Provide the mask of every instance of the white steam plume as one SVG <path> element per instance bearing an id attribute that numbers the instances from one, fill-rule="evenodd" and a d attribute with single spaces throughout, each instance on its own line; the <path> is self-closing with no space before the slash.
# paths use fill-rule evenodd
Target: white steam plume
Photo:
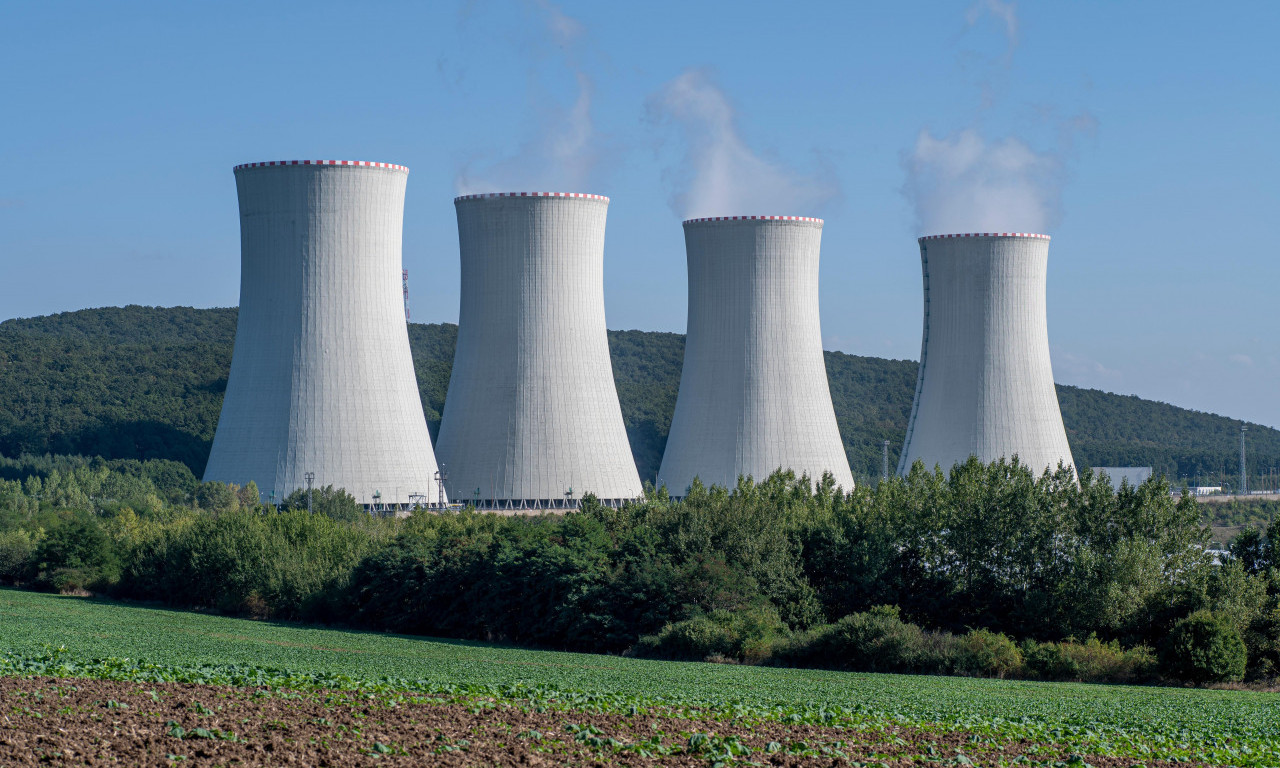
<path id="1" fill-rule="evenodd" d="M 647 112 L 651 123 L 675 126 L 682 140 L 684 151 L 680 165 L 666 168 L 663 175 L 675 189 L 671 198 L 672 208 L 683 218 L 734 215 L 813 215 L 817 209 L 838 195 L 839 191 L 831 173 L 805 175 L 758 155 L 747 146 L 738 132 L 735 110 L 726 96 L 703 70 L 687 70 L 672 80 L 648 99 Z"/>
<path id="2" fill-rule="evenodd" d="M 971 28 L 986 14 L 993 16 L 1004 25 L 1005 33 L 1010 49 L 1018 43 L 1018 29 L 1017 6 L 1016 2 L 1005 2 L 1001 0 L 977 0 L 966 10 L 966 26 Z"/>
<path id="3" fill-rule="evenodd" d="M 949 137 L 936 138 L 927 130 L 921 132 L 912 152 L 904 159 L 908 177 L 903 191 L 915 205 L 920 234 L 940 234 L 988 231 L 1046 232 L 1056 222 L 1059 209 L 1062 168 L 1061 160 L 1049 153 L 1038 153 L 1016 137 L 988 142 L 974 130 L 968 129 Z"/>
<path id="4" fill-rule="evenodd" d="M 552 104 L 537 116 L 538 129 L 535 134 L 523 140 L 514 155 L 482 166 L 471 163 L 464 164 L 455 175 L 455 189 L 459 195 L 498 191 L 591 191 L 588 186 L 601 154 L 591 114 L 594 84 L 576 55 L 576 48 L 585 31 L 583 25 L 546 0 L 536 0 L 532 4 L 542 19 L 547 37 L 562 53 L 565 65 L 573 75 L 577 93 L 572 105 L 566 106 L 541 97 L 536 100 L 540 105 Z"/>
<path id="5" fill-rule="evenodd" d="M 920 132 L 913 148 L 902 155 L 906 179 L 902 191 L 913 205 L 919 234 L 944 234 L 978 232 L 1047 232 L 1056 225 L 1060 217 L 1062 187 L 1066 177 L 1066 159 L 1070 156 L 1076 135 L 1096 131 L 1097 120 L 1086 111 L 1065 120 L 1057 119 L 1052 109 L 1041 108 L 1042 118 L 1058 128 L 1057 147 L 1039 152 L 1019 137 L 989 138 L 972 126 L 948 135 L 936 136 L 927 129 Z M 978 0 L 965 13 L 968 28 L 988 13 L 1001 23 L 1010 51 L 1017 43 L 1019 26 L 1015 3 L 998 0 Z M 983 108 L 989 107 L 988 96 L 983 96 Z M 983 85 L 984 94 L 990 91 L 989 85 Z M 1009 66 L 1007 55 L 1002 66 Z"/>

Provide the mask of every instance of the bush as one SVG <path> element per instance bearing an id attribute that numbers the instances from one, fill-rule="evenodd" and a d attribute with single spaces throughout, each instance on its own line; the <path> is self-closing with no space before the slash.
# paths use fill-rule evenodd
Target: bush
<path id="1" fill-rule="evenodd" d="M 345 587 L 355 566 L 373 544 L 370 532 L 358 526 L 339 523 L 324 516 L 295 511 L 261 514 L 255 512 L 236 511 L 196 518 L 188 524 L 171 526 L 134 546 L 116 592 L 124 597 L 161 600 L 169 604 L 205 608 L 254 616 L 297 619 L 320 613 L 333 592 Z"/>
<path id="2" fill-rule="evenodd" d="M 354 522 L 369 516 L 355 498 L 344 489 L 330 485 L 313 489 L 311 508 L 314 513 L 339 521 Z M 288 495 L 282 503 L 282 509 L 304 511 L 308 510 L 308 490 L 298 489 Z"/>
<path id="3" fill-rule="evenodd" d="M 665 625 L 656 635 L 643 636 L 629 651 L 630 656 L 684 660 L 730 660 L 753 664 L 764 662 L 772 657 L 776 647 L 788 637 L 790 632 L 772 607 L 760 607 L 738 612 L 721 610 Z"/>
<path id="4" fill-rule="evenodd" d="M 37 544 L 36 538 L 26 530 L 17 529 L 0 532 L 0 583 L 18 584 L 26 581 L 34 575 Z"/>
<path id="5" fill-rule="evenodd" d="M 1158 665 L 1152 650 L 1142 645 L 1125 651 L 1116 641 L 1104 643 L 1092 637 L 1083 643 L 1071 641 L 1062 643 L 1037 643 L 1029 640 L 1022 644 L 1023 670 L 1027 675 L 1047 680 L 1077 680 L 1091 682 L 1125 683 L 1146 681 L 1153 677 Z"/>
<path id="6" fill-rule="evenodd" d="M 1272 608 L 1256 620 L 1244 636 L 1249 658 L 1247 680 L 1271 680 L 1280 675 L 1280 597 L 1272 597 Z"/>
<path id="7" fill-rule="evenodd" d="M 958 644 L 959 652 L 956 664 L 956 671 L 961 674 L 976 676 L 1001 678 L 1021 672 L 1023 665 L 1022 654 L 1012 640 L 1003 634 L 991 632 L 985 629 L 977 629 L 969 632 L 961 638 Z"/>
<path id="8" fill-rule="evenodd" d="M 113 543 L 93 513 L 79 511 L 59 515 L 37 548 L 36 555 L 37 581 L 41 586 L 59 591 L 72 591 L 106 588 L 116 581 L 120 572 L 119 560 Z"/>
<path id="9" fill-rule="evenodd" d="M 1037 678 L 1049 680 L 1078 680 L 1082 678 L 1080 663 L 1064 650 L 1064 645 L 1056 643 L 1037 643 L 1033 641 L 1025 641 L 1022 647 L 1023 662 L 1026 673 Z"/>
<path id="10" fill-rule="evenodd" d="M 1065 643 L 1062 647 L 1064 652 L 1075 664 L 1080 671 L 1080 679 L 1087 681 L 1121 683 L 1146 681 L 1154 677 L 1158 666 L 1155 655 L 1149 647 L 1140 645 L 1125 651 L 1116 640 L 1104 643 L 1092 636 L 1083 643 Z"/>
<path id="11" fill-rule="evenodd" d="M 779 653 L 779 660 L 789 663 L 828 668 L 880 672 L 937 672 L 949 666 L 949 644 L 941 641 L 942 635 L 930 636 L 919 627 L 902 621 L 897 606 L 878 606 L 868 611 L 847 615 L 833 624 L 819 627 L 798 637 Z"/>
<path id="12" fill-rule="evenodd" d="M 1199 684 L 1242 680 L 1246 670 L 1247 658 L 1246 648 L 1239 632 L 1229 619 L 1206 611 L 1199 611 L 1179 621 L 1162 647 L 1161 662 L 1165 673 L 1173 678 Z"/>

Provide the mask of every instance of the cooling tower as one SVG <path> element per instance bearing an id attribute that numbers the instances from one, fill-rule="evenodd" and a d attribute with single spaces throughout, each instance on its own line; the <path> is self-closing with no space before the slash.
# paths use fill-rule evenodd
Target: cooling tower
<path id="1" fill-rule="evenodd" d="M 277 501 L 296 489 L 307 487 L 307 474 L 312 472 L 314 485 L 344 488 L 361 503 L 403 508 L 411 502 L 439 502 L 436 469 L 410 351 L 401 293 L 401 245 L 403 208 L 408 169 L 393 164 L 347 161 L 287 161 L 242 165 L 235 168 L 241 221 L 242 272 L 238 329 L 224 402 L 204 479 L 243 484 L 254 480 L 265 496 L 273 492 Z"/>
<path id="2" fill-rule="evenodd" d="M 945 470 L 975 454 L 983 463 L 1016 456 L 1037 474 L 1060 463 L 1073 464 L 1053 381 L 1046 321 L 1046 283 L 1049 236 L 1023 233 L 983 233 L 919 238 L 924 284 L 923 340 L 916 392 L 898 472 L 904 475 L 918 458 L 931 470 L 937 464 Z"/>
<path id="3" fill-rule="evenodd" d="M 572 193 L 498 193 L 456 198 L 461 262 L 461 293 L 458 340 L 437 446 L 453 499 L 486 509 L 523 510 L 574 507 L 587 491 L 613 507 L 640 495 L 642 488 L 630 449 L 615 388 L 606 331 L 603 290 L 603 251 L 608 197 Z"/>
<path id="4" fill-rule="evenodd" d="M 683 496 L 696 476 L 705 485 L 735 486 L 739 475 L 751 475 L 759 482 L 780 468 L 808 475 L 815 483 L 829 471 L 839 486 L 851 491 L 853 481 L 833 410 L 823 355 L 818 304 L 819 254 L 823 221 L 804 217 L 764 216 L 697 219 L 684 222 L 688 267 L 688 325 L 682 379 L 659 477 L 673 496 Z"/>

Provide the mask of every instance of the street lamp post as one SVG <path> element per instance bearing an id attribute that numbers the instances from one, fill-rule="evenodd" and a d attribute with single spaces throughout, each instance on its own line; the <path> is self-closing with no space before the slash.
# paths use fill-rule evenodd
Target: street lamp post
<path id="1" fill-rule="evenodd" d="M 437 484 L 437 495 L 438 497 L 437 506 L 440 510 L 445 508 L 444 491 L 444 484 L 448 477 L 444 464 L 440 464 L 435 473 L 435 477 Z"/>

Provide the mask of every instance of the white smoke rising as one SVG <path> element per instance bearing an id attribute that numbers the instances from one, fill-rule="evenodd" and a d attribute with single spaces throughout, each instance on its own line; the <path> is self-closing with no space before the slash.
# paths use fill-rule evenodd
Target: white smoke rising
<path id="1" fill-rule="evenodd" d="M 670 205 L 683 218 L 735 215 L 813 215 L 817 209 L 838 195 L 839 190 L 830 173 L 804 175 L 780 163 L 763 158 L 748 147 L 738 132 L 735 110 L 726 96 L 703 70 L 686 70 L 648 99 L 647 112 L 652 124 L 675 126 L 685 149 L 680 165 L 664 169 L 664 176 L 674 188 Z"/>
<path id="2" fill-rule="evenodd" d="M 522 141 L 515 154 L 486 165 L 464 164 L 455 175 L 455 188 L 458 195 L 499 191 L 591 191 L 588 186 L 601 154 L 591 112 L 594 83 L 578 60 L 576 49 L 585 32 L 583 25 L 546 0 L 531 3 L 541 18 L 547 38 L 561 51 L 564 65 L 572 74 L 578 94 L 569 106 L 538 96 L 539 112 L 534 122 L 537 127 L 535 134 Z"/>
<path id="3" fill-rule="evenodd" d="M 907 179 L 904 191 L 915 205 L 920 234 L 941 234 L 986 231 L 1044 232 L 1056 224 L 1060 203 L 1062 162 L 1051 153 L 1038 153 L 1017 138 L 988 141 L 971 128 L 949 137 L 936 138 L 927 130 L 921 132 L 912 151 L 905 159 Z"/>
<path id="4" fill-rule="evenodd" d="M 977 232 L 1049 232 L 1061 217 L 1061 192 L 1066 178 L 1066 160 L 1070 156 L 1076 135 L 1094 133 L 1098 123 L 1087 111 L 1063 120 L 1058 118 L 1052 108 L 1040 108 L 1041 121 L 1057 128 L 1056 147 L 1039 152 L 1019 137 L 989 138 L 973 126 L 948 135 L 936 136 L 927 129 L 920 131 L 913 148 L 902 155 L 906 178 L 902 192 L 913 204 L 920 234 L 943 234 Z M 1017 43 L 1019 26 L 1015 3 L 998 0 L 978 0 L 966 11 L 967 26 L 971 27 L 988 14 L 1001 21 L 1010 52 Z M 983 84 L 982 109 L 990 107 L 990 84 Z M 1009 66 L 1007 56 L 1002 65 Z"/>
<path id="5" fill-rule="evenodd" d="M 971 28 L 985 15 L 989 14 L 993 16 L 1004 25 L 1006 36 L 1010 49 L 1018 43 L 1018 29 L 1017 6 L 1016 2 L 1005 2 L 1001 0 L 977 0 L 966 10 L 966 26 Z"/>

